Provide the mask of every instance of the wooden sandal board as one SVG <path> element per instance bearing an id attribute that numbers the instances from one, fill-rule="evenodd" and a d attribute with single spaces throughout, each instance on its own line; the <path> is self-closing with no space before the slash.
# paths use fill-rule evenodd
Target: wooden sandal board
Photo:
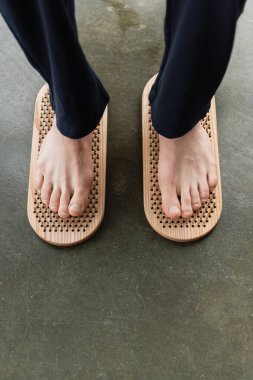
<path id="1" fill-rule="evenodd" d="M 88 208 L 81 217 L 71 217 L 68 219 L 61 219 L 56 212 L 54 213 L 42 203 L 40 196 L 36 190 L 33 191 L 33 182 L 34 169 L 43 140 L 46 135 L 52 126 L 54 115 L 50 102 L 48 84 L 46 83 L 38 93 L 35 104 L 34 121 L 31 155 L 27 210 L 29 221 L 33 229 L 39 237 L 51 244 L 61 246 L 68 246 L 75 245 L 84 241 L 91 237 L 101 225 L 104 216 L 105 202 L 106 168 L 107 132 L 107 107 L 99 124 L 93 132 L 92 149 L 92 153 L 94 168 L 94 178 Z"/>
<path id="2" fill-rule="evenodd" d="M 218 146 L 217 127 L 215 97 L 211 102 L 211 107 L 205 118 L 201 120 L 201 124 L 208 134 L 212 142 L 214 147 L 218 176 L 218 184 L 214 192 L 210 194 L 209 200 L 204 204 L 200 210 L 194 212 L 193 216 L 187 219 L 179 218 L 173 221 L 165 216 L 161 206 L 161 196 L 158 181 L 159 138 L 152 124 L 151 110 L 148 97 L 153 84 L 156 78 L 156 74 L 146 85 L 143 93 L 142 104 L 142 126 L 143 148 L 143 174 L 144 208 L 147 219 L 154 230 L 159 234 L 167 239 L 179 242 L 188 242 L 200 239 L 208 234 L 217 224 L 221 215 L 222 209 L 222 201 L 221 182 L 219 158 Z"/>

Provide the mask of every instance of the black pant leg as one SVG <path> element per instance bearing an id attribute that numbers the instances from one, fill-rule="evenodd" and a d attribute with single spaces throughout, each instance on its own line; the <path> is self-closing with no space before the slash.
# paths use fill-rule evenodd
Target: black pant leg
<path id="1" fill-rule="evenodd" d="M 226 71 L 232 51 L 237 22 L 242 4 L 246 0 L 167 0 L 167 5 L 165 21 L 165 51 L 161 67 L 156 81 L 150 93 L 151 112 L 154 127 L 158 133 L 168 138 L 176 138 L 182 136 L 189 131 L 203 118 L 210 108 L 210 102 L 221 82 Z"/>
<path id="2" fill-rule="evenodd" d="M 248 0 L 237 0 L 239 1 L 238 8 L 237 17 L 239 18 L 243 13 L 245 8 L 246 2 Z"/>
<path id="3" fill-rule="evenodd" d="M 71 22 L 73 26 L 77 39 L 78 37 L 78 31 L 75 14 L 75 1 L 73 0 L 63 0 L 68 14 Z M 49 87 L 49 91 L 50 99 L 53 110 L 55 110 L 55 104 L 53 92 L 53 91 L 50 85 Z"/>
<path id="4" fill-rule="evenodd" d="M 64 0 L 66 8 L 68 13 L 73 26 L 77 37 L 78 37 L 78 31 L 76 22 L 75 11 L 75 0 Z"/>
<path id="5" fill-rule="evenodd" d="M 101 118 L 109 99 L 107 92 L 86 59 L 78 40 L 74 14 L 74 0 L 27 0 L 23 1 L 11 0 L 0 0 L 0 10 L 4 18 L 32 65 L 43 77 L 48 83 L 53 96 L 53 104 L 56 114 L 57 126 L 61 133 L 70 138 L 81 138 L 88 134 L 95 129 Z"/>

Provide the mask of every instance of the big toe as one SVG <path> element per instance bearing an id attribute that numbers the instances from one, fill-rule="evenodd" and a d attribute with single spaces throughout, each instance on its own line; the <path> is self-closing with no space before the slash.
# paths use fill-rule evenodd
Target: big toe
<path id="1" fill-rule="evenodd" d="M 75 216 L 79 216 L 83 214 L 86 209 L 88 205 L 88 201 L 89 195 L 86 190 L 76 190 L 70 202 L 69 209 L 69 211 L 70 215 Z"/>
<path id="2" fill-rule="evenodd" d="M 162 192 L 162 207 L 165 214 L 168 218 L 172 219 L 176 219 L 180 217 L 181 216 L 181 212 L 180 203 L 175 190 L 168 191 L 168 190 L 164 192 Z"/>

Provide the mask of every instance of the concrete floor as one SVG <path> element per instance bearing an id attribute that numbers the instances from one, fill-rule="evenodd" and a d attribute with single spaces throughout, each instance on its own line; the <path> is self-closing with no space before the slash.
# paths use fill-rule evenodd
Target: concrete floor
<path id="1" fill-rule="evenodd" d="M 253 212 L 252 196 L 253 178 L 252 174 L 253 80 L 253 1 L 249 0 L 238 25 L 234 51 L 227 74 L 217 94 L 217 105 L 224 208 L 220 223 L 211 235 L 199 242 L 182 246 L 163 239 L 152 230 L 145 219 L 142 203 L 141 94 L 145 83 L 158 69 L 163 50 L 163 33 L 164 0 L 123 0 L 79 1 L 76 6 L 81 43 L 94 67 L 111 95 L 109 132 L 106 216 L 102 227 L 90 241 L 70 249 L 57 249 L 41 241 L 30 228 L 26 214 L 27 189 L 34 101 L 43 80 L 27 62 L 23 53 L 4 22 L 0 19 L 1 128 L 0 141 L 1 195 L 1 245 L 0 376 L 1 380 L 182 380 L 186 379 L 239 380 L 253 380 L 253 303 L 252 262 L 253 254 L 252 216 Z"/>

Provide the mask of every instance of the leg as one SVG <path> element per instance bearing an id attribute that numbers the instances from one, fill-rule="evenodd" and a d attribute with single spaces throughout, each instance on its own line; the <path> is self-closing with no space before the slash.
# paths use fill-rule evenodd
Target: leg
<path id="1" fill-rule="evenodd" d="M 88 135 L 97 125 L 109 100 L 109 97 L 98 78 L 90 66 L 84 55 L 78 40 L 74 12 L 74 0 L 26 0 L 25 3 L 12 0 L 1 0 L 0 7 L 1 13 L 20 44 L 33 67 L 40 73 L 50 86 L 52 104 L 57 116 L 57 127 L 62 134 L 68 137 L 77 139 Z"/>
<path id="2" fill-rule="evenodd" d="M 78 32 L 75 15 L 75 5 L 74 0 L 64 0 L 64 3 L 66 7 L 67 11 L 68 14 L 72 23 L 77 40 L 78 38 Z M 49 87 L 50 96 L 51 104 L 54 111 L 55 109 L 53 94 L 51 87 Z"/>
<path id="3" fill-rule="evenodd" d="M 236 30 L 236 22 L 243 9 L 246 0 L 167 0 L 167 7 L 165 23 L 165 36 L 166 48 L 159 74 L 150 94 L 150 100 L 153 124 L 160 137 L 159 180 L 162 194 L 164 211 L 166 215 L 173 218 L 181 215 L 187 217 L 191 216 L 193 212 L 201 207 L 201 202 L 206 201 L 209 195 L 209 191 L 213 191 L 217 184 L 217 180 L 214 156 L 208 136 L 199 123 L 209 110 L 211 100 L 222 80 L 227 68 L 231 54 Z M 177 197 L 181 197 L 181 203 Z"/>
<path id="4" fill-rule="evenodd" d="M 33 67 L 38 71 L 49 85 L 52 105 L 56 114 L 53 127 L 47 135 L 42 145 L 37 163 L 35 186 L 41 193 L 42 201 L 62 217 L 77 216 L 83 213 L 88 204 L 88 199 L 93 177 L 93 168 L 91 150 L 92 139 L 91 135 L 101 118 L 109 98 L 100 81 L 88 63 L 79 44 L 74 9 L 74 0 L 28 0 L 24 3 L 11 0 L 1 0 L 0 7 L 3 16 Z"/>

